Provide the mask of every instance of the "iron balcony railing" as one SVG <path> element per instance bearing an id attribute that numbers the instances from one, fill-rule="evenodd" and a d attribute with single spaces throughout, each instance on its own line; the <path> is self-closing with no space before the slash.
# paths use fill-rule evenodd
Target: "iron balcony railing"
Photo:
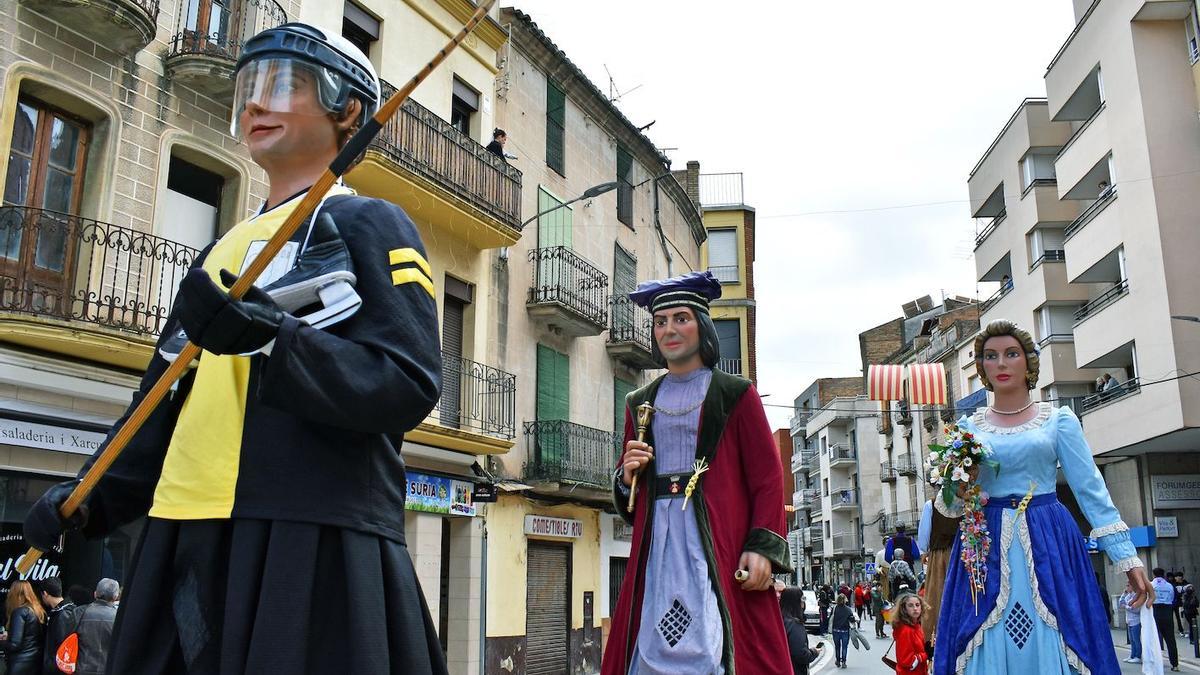
<path id="1" fill-rule="evenodd" d="M 997 228 L 1006 218 L 1006 212 L 1002 211 L 991 219 L 977 235 L 975 240 L 976 244 L 975 248 L 978 249 L 982 244 Z"/>
<path id="2" fill-rule="evenodd" d="M 625 294 L 610 296 L 610 302 L 609 343 L 632 343 L 649 353 L 652 347 L 653 333 L 652 318 L 648 310 L 636 304 Z"/>
<path id="3" fill-rule="evenodd" d="M 528 443 L 529 459 L 526 466 L 525 479 L 535 481 L 549 481 L 577 484 L 604 489 L 610 488 L 612 482 L 614 437 L 612 432 L 592 428 L 562 420 L 531 421 L 524 424 L 524 433 Z"/>
<path id="4" fill-rule="evenodd" d="M 896 460 L 894 466 L 899 476 L 916 476 L 918 472 L 917 468 L 911 457 L 905 456 Z"/>
<path id="5" fill-rule="evenodd" d="M 722 283 L 739 283 L 738 265 L 720 265 L 718 266 L 709 266 L 708 271 L 712 273 L 717 280 Z"/>
<path id="6" fill-rule="evenodd" d="M 225 4 L 214 0 L 181 0 L 176 30 L 170 41 L 167 58 L 188 55 L 200 55 L 235 61 L 239 58 L 243 44 L 248 39 L 263 30 L 281 25 L 287 21 L 286 13 L 280 4 L 272 0 L 234 0 Z"/>
<path id="7" fill-rule="evenodd" d="M 839 443 L 829 446 L 828 450 L 829 454 L 829 462 L 832 467 L 842 462 L 854 462 L 856 459 L 856 453 L 854 449 L 848 445 Z"/>
<path id="8" fill-rule="evenodd" d="M 893 462 L 886 461 L 881 463 L 880 477 L 882 482 L 894 482 L 897 480 L 898 472 Z"/>
<path id="9" fill-rule="evenodd" d="M 1064 241 L 1068 241 L 1081 229 L 1090 222 L 1111 203 L 1117 198 L 1117 185 L 1112 185 L 1107 187 L 1104 193 L 1063 230 Z"/>
<path id="10" fill-rule="evenodd" d="M 164 238 L 81 217 L 28 207 L 2 206 L 0 216 L 0 310 L 90 323 L 151 338 L 159 335 L 165 326 L 177 286 L 196 258 L 198 250 Z"/>
<path id="11" fill-rule="evenodd" d="M 1081 416 L 1085 412 L 1084 403 L 1090 396 L 1082 395 L 1084 396 L 1074 396 L 1057 399 L 1056 405 L 1065 406 L 1072 410 L 1077 416 Z"/>
<path id="12" fill-rule="evenodd" d="M 1114 302 L 1121 297 L 1127 294 L 1129 290 L 1128 280 L 1122 280 L 1096 298 L 1079 308 L 1074 315 L 1076 325 Z"/>
<path id="13" fill-rule="evenodd" d="M 859 496 L 857 490 L 850 488 L 831 490 L 831 509 L 837 509 L 847 507 L 855 507 L 859 505 Z"/>
<path id="14" fill-rule="evenodd" d="M 838 554 L 851 554 L 861 551 L 860 540 L 857 532 L 835 532 L 831 537 L 833 553 Z"/>
<path id="15" fill-rule="evenodd" d="M 1065 262 L 1065 250 L 1045 250 L 1030 266 L 1030 272 L 1044 263 L 1055 262 Z"/>
<path id="16" fill-rule="evenodd" d="M 529 251 L 529 259 L 532 263 L 533 284 L 529 290 L 528 304 L 557 303 L 578 314 L 597 326 L 603 327 L 607 320 L 608 276 L 565 245 L 536 249 Z"/>
<path id="17" fill-rule="evenodd" d="M 407 171 L 426 179 L 491 217 L 514 229 L 520 229 L 521 172 L 441 118 L 412 99 L 408 99 L 369 145 Z M 384 80 L 381 84 L 384 101 L 397 90 Z"/>
<path id="18" fill-rule="evenodd" d="M 816 489 L 805 488 L 796 492 L 800 495 L 800 504 L 801 508 L 810 508 L 816 504 L 819 498 Z"/>
<path id="19" fill-rule="evenodd" d="M 1080 405 L 1081 413 L 1086 413 L 1100 406 L 1135 393 L 1140 391 L 1140 379 L 1135 377 L 1120 383 L 1112 388 L 1084 397 Z"/>
<path id="20" fill-rule="evenodd" d="M 704 207 L 727 206 L 735 206 L 744 204 L 743 173 L 733 173 L 700 174 L 699 181 L 700 204 Z"/>
<path id="21" fill-rule="evenodd" d="M 742 359 L 738 358 L 718 358 L 718 368 L 728 374 L 742 376 Z"/>
<path id="22" fill-rule="evenodd" d="M 442 427 L 463 429 L 502 439 L 512 439 L 515 435 L 515 407 L 516 379 L 514 375 L 497 368 L 462 358 L 444 358 L 442 369 L 442 394 L 433 413 Z"/>
<path id="23" fill-rule="evenodd" d="M 1009 293 L 1013 290 L 1013 284 L 1011 280 L 1003 282 L 1000 287 L 995 293 L 980 304 L 980 315 L 987 312 Z"/>
<path id="24" fill-rule="evenodd" d="M 824 537 L 822 527 L 819 525 L 812 525 L 808 527 L 807 532 L 809 542 L 814 548 L 817 543 L 823 542 Z"/>

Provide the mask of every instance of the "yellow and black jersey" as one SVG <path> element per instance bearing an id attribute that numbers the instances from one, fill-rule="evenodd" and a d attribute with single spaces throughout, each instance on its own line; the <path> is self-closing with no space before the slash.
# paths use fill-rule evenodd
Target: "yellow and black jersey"
<path id="1" fill-rule="evenodd" d="M 168 401 L 158 407 L 89 497 L 90 519 L 84 533 L 96 536 L 143 515 L 172 520 L 256 518 L 310 522 L 351 528 L 403 540 L 404 466 L 399 452 L 402 435 L 426 417 L 439 398 L 441 363 L 434 290 L 424 248 L 414 225 L 402 209 L 382 200 L 359 197 L 335 186 L 322 208 L 337 224 L 352 258 L 362 307 L 348 319 L 319 331 L 287 315 L 269 356 L 220 356 L 205 352 Z M 202 254 L 197 262 L 216 279 L 221 268 L 239 271 L 254 242 L 269 239 L 300 200 L 296 198 L 240 223 Z M 129 412 L 168 366 L 156 351 Z M 176 330 L 173 316 L 164 335 Z M 301 242 L 306 228 L 301 227 L 294 239 Z"/>

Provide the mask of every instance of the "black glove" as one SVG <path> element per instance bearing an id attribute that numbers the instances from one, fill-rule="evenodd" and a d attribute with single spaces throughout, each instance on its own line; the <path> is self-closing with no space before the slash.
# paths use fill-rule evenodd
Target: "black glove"
<path id="1" fill-rule="evenodd" d="M 203 269 L 197 268 L 189 272 L 182 280 L 178 294 L 179 322 L 191 341 L 210 353 L 219 354 L 245 354 L 257 351 L 276 337 L 285 314 L 267 293 L 253 285 L 241 300 L 235 300 L 214 282 Z M 223 268 L 220 272 L 222 283 L 231 288 L 238 278 Z"/>
<path id="2" fill-rule="evenodd" d="M 82 503 L 70 519 L 64 520 L 60 513 L 60 508 L 81 481 L 76 479 L 52 486 L 31 508 L 24 522 L 24 535 L 26 540 L 32 547 L 44 552 L 49 551 L 58 543 L 59 536 L 64 532 L 84 527 L 88 519 L 88 509 Z"/>

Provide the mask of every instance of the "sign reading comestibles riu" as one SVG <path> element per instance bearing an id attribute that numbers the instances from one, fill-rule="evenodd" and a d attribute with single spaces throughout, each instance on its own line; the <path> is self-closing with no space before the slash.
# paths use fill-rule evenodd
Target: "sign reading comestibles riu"
<path id="1" fill-rule="evenodd" d="M 535 515 L 526 515 L 524 531 L 526 535 L 571 538 L 580 538 L 583 533 L 583 522 L 578 520 Z"/>

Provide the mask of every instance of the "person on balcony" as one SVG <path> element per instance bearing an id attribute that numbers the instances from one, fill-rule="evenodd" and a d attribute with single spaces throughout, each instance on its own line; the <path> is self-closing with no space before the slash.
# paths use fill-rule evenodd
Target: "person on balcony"
<path id="1" fill-rule="evenodd" d="M 58 509 L 79 481 L 55 485 L 30 510 L 24 534 L 33 546 L 48 551 L 64 530 L 80 526 L 86 536 L 99 537 L 148 514 L 126 583 L 128 588 L 117 614 L 107 666 L 110 674 L 286 673 L 446 673 L 444 657 L 404 541 L 405 467 L 398 448 L 403 435 L 426 417 L 439 397 L 441 362 L 436 304 L 424 248 L 414 224 L 400 208 L 381 200 L 359 197 L 340 184 L 330 189 L 310 223 L 337 232 L 351 260 L 361 306 L 349 317 L 319 330 L 280 309 L 269 293 L 256 287 L 237 300 L 227 291 L 264 241 L 277 231 L 356 131 L 379 107 L 380 85 L 369 60 L 339 34 L 289 22 L 248 39 L 236 67 L 233 126 L 268 179 L 268 197 L 260 209 L 204 250 L 180 286 L 169 322 L 134 400 L 135 406 L 168 367 L 161 348 L 180 327 L 204 351 L 170 399 L 154 411 L 69 523 L 62 520 Z M 304 226 L 272 266 L 287 270 L 309 252 L 303 246 L 309 227 Z"/>
<path id="2" fill-rule="evenodd" d="M 506 132 L 503 129 L 497 128 L 493 132 L 493 139 L 486 147 L 487 150 L 498 157 L 507 164 L 508 162 L 504 147 L 508 140 Z"/>
<path id="3" fill-rule="evenodd" d="M 634 525 L 632 547 L 602 664 L 602 675 L 643 675 L 666 673 L 786 675 L 793 672 L 780 610 L 771 589 L 771 574 L 791 572 L 786 539 L 782 469 L 758 392 L 749 381 L 715 369 L 719 353 L 718 335 L 709 313 L 709 302 L 721 295 L 721 283 L 708 271 L 642 284 L 629 298 L 653 313 L 653 355 L 669 372 L 627 397 L 623 456 L 613 478 L 616 510 Z M 648 403 L 655 408 L 644 443 L 636 439 L 637 407 Z"/>
<path id="4" fill-rule="evenodd" d="M 968 473 L 989 498 L 982 508 L 990 539 L 983 588 L 973 588 L 970 574 L 962 562 L 963 539 L 955 539 L 945 582 L 934 655 L 934 674 L 990 675 L 1000 673 L 1085 673 L 1115 675 L 1120 672 L 1103 603 L 1083 537 L 1072 514 L 1056 497 L 1056 476 L 1060 466 L 1084 516 L 1094 529 L 1090 533 L 1117 569 L 1125 572 L 1137 597 L 1130 605 L 1138 608 L 1152 591 L 1126 525 L 1115 507 L 1074 412 L 1031 399 L 1039 374 L 1039 353 L 1031 335 L 1008 320 L 995 320 L 978 334 L 974 347 L 976 366 L 985 387 L 994 393 L 993 404 L 959 420 L 958 425 L 992 450 L 991 459 L 999 464 L 1000 470 L 973 464 Z M 933 499 L 934 507 L 952 519 L 964 513 L 961 494 L 948 505 L 942 497 Z"/>

